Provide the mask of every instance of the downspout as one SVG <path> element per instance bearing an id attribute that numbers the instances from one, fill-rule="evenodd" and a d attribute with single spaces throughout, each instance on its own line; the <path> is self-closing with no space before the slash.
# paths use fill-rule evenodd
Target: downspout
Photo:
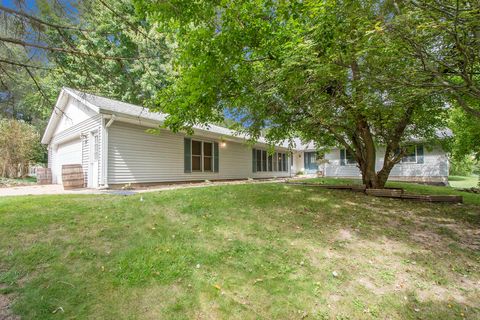
<path id="1" fill-rule="evenodd" d="M 102 142 L 103 148 L 103 164 L 102 168 L 103 176 L 103 184 L 101 188 L 101 189 L 105 189 L 109 188 L 108 181 L 108 145 L 109 141 L 108 136 L 108 129 L 113 123 L 116 117 L 115 115 L 112 115 L 108 122 L 105 125 L 105 122 L 102 118 L 103 130 L 103 144 Z"/>

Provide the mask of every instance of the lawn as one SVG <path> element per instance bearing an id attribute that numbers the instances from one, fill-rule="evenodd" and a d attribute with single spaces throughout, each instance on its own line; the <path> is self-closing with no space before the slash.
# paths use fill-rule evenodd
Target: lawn
<path id="1" fill-rule="evenodd" d="M 402 188 L 409 193 L 420 194 L 443 195 L 458 195 L 463 196 L 465 204 L 474 204 L 480 206 L 480 195 L 469 192 L 461 191 L 456 187 L 435 186 L 404 182 L 393 182 L 387 182 L 387 187 Z M 322 184 L 339 185 L 343 185 L 362 184 L 361 180 L 357 179 L 353 180 L 354 179 L 332 178 L 309 178 L 307 179 L 298 180 L 300 182 L 317 183 Z"/>
<path id="2" fill-rule="evenodd" d="M 477 187 L 479 182 L 479 177 L 476 175 L 473 175 L 469 176 L 449 176 L 449 182 L 452 187 L 457 188 L 470 188 Z"/>
<path id="3" fill-rule="evenodd" d="M 351 192 L 281 184 L 246 184 L 175 190 L 131 196 L 96 195 L 40 196 L 0 198 L 0 297 L 11 302 L 11 311 L 25 319 L 138 319 L 451 319 L 480 319 L 480 204 L 473 200 L 461 205 L 420 203 L 371 197 Z"/>

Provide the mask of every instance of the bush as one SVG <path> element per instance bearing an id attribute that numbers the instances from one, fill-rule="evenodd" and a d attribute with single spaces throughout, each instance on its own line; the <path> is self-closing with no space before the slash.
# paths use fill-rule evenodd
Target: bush
<path id="1" fill-rule="evenodd" d="M 450 175 L 467 176 L 469 176 L 473 174 L 478 172 L 478 162 L 471 156 L 466 156 L 460 159 L 454 158 L 451 159 L 450 168 Z"/>
<path id="2" fill-rule="evenodd" d="M 25 177 L 28 173 L 28 167 L 31 162 L 35 162 L 42 158 L 43 149 L 39 140 L 39 135 L 35 127 L 22 121 L 11 119 L 0 119 L 0 176 L 10 178 Z"/>

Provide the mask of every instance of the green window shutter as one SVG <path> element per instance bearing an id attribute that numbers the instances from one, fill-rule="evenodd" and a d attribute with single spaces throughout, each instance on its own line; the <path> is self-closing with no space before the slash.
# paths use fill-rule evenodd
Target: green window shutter
<path id="1" fill-rule="evenodd" d="M 256 165 L 257 167 L 256 151 L 256 149 L 252 149 L 252 172 L 257 172 Z"/>
<path id="2" fill-rule="evenodd" d="M 216 142 L 214 142 L 214 172 L 219 172 L 219 144 Z"/>
<path id="3" fill-rule="evenodd" d="M 424 150 L 423 145 L 417 145 L 417 163 L 419 164 L 423 164 L 424 162 Z"/>
<path id="4" fill-rule="evenodd" d="M 283 153 L 282 156 L 282 171 L 287 171 L 286 158 L 286 154 Z"/>
<path id="5" fill-rule="evenodd" d="M 308 165 L 308 159 L 307 159 L 309 155 L 309 153 L 305 152 L 304 153 L 304 169 L 307 170 L 308 170 L 307 163 Z"/>
<path id="6" fill-rule="evenodd" d="M 191 139 L 189 138 L 184 138 L 184 172 L 187 173 L 191 173 Z"/>
<path id="7" fill-rule="evenodd" d="M 341 166 L 345 166 L 346 164 L 346 150 L 344 149 L 340 149 L 340 164 Z"/>

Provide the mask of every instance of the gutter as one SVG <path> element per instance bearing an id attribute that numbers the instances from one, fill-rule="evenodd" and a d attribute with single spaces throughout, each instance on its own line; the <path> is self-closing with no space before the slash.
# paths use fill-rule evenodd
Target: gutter
<path id="1" fill-rule="evenodd" d="M 102 169 L 102 186 L 98 188 L 101 189 L 105 189 L 109 188 L 108 181 L 108 145 L 109 141 L 108 136 L 108 128 L 112 125 L 116 118 L 115 114 L 110 117 L 106 116 L 102 114 L 102 135 L 103 139 L 102 144 L 102 158 L 103 162 Z M 104 121 L 109 118 L 110 118 L 108 122 L 106 123 Z"/>

